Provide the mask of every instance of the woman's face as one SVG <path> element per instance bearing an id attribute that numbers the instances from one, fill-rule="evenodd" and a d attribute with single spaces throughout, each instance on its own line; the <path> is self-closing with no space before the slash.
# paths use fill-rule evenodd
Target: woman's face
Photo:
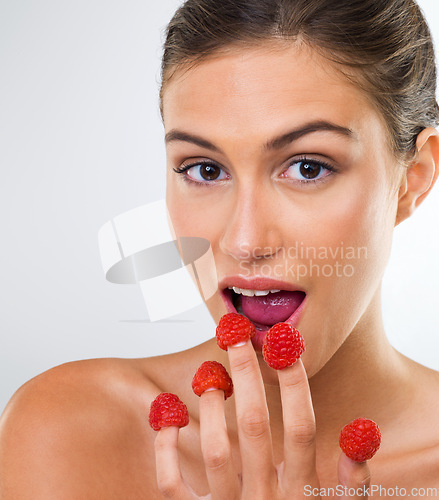
<path id="1" fill-rule="evenodd" d="M 167 204 L 176 235 L 204 237 L 210 242 L 215 261 L 218 292 L 206 302 L 216 322 L 224 313 L 236 310 L 244 313 L 257 324 L 258 333 L 253 343 L 260 350 L 265 331 L 275 322 L 288 321 L 300 330 L 308 347 L 303 357 L 309 376 L 317 372 L 334 354 L 354 328 L 361 328 L 375 309 L 380 282 L 389 254 L 397 207 L 400 170 L 390 150 L 382 118 L 363 92 L 351 83 L 326 59 L 304 46 L 267 46 L 234 49 L 205 61 L 185 72 L 177 73 L 166 86 L 163 105 L 167 146 Z"/>

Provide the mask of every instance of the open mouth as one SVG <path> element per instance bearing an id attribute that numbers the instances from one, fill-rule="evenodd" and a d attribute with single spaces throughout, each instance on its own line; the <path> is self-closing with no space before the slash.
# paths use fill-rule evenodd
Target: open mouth
<path id="1" fill-rule="evenodd" d="M 291 291 L 275 289 L 263 290 L 256 290 L 244 289 L 236 287 L 226 287 L 222 292 L 228 312 L 237 312 L 247 317 L 255 326 L 257 330 L 257 339 L 255 339 L 257 344 L 263 341 L 264 333 L 273 325 L 280 322 L 290 322 L 292 326 L 296 326 L 306 295 L 304 291 L 295 290 Z"/>

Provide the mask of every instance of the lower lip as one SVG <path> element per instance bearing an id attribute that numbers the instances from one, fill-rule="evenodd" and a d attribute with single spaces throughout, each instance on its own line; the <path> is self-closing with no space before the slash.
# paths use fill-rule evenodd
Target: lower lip
<path id="1" fill-rule="evenodd" d="M 256 326 L 256 333 L 252 339 L 252 343 L 256 351 L 262 351 L 262 348 L 265 337 L 270 327 L 265 327 L 261 326 Z M 289 324 L 296 329 L 299 322 L 306 304 L 307 300 L 307 294 L 299 306 L 290 317 L 283 321 Z M 222 296 L 225 303 L 226 307 L 228 313 L 232 312 L 236 313 L 237 312 L 233 304 L 226 295 L 222 292 Z"/>

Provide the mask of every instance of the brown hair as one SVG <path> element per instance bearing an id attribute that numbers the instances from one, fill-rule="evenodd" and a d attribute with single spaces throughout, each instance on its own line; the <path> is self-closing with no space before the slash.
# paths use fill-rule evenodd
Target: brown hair
<path id="1" fill-rule="evenodd" d="M 300 40 L 319 50 L 328 58 L 348 68 L 354 69 L 356 83 L 366 90 L 381 112 L 389 129 L 392 148 L 398 156 L 415 152 L 416 137 L 425 127 L 439 125 L 439 110 L 436 100 L 436 74 L 434 50 L 430 32 L 418 5 L 412 0 L 187 0 L 177 11 L 167 27 L 162 64 L 162 82 L 160 98 L 162 104 L 164 88 L 176 70 L 197 62 L 231 45 L 256 42 L 269 39 Z"/>

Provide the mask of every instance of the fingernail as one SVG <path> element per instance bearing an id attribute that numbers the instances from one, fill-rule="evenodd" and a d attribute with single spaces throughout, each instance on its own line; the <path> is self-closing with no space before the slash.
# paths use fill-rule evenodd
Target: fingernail
<path id="1" fill-rule="evenodd" d="M 229 346 L 230 347 L 240 347 L 246 345 L 248 341 L 242 341 L 244 342 L 240 342 Z"/>

